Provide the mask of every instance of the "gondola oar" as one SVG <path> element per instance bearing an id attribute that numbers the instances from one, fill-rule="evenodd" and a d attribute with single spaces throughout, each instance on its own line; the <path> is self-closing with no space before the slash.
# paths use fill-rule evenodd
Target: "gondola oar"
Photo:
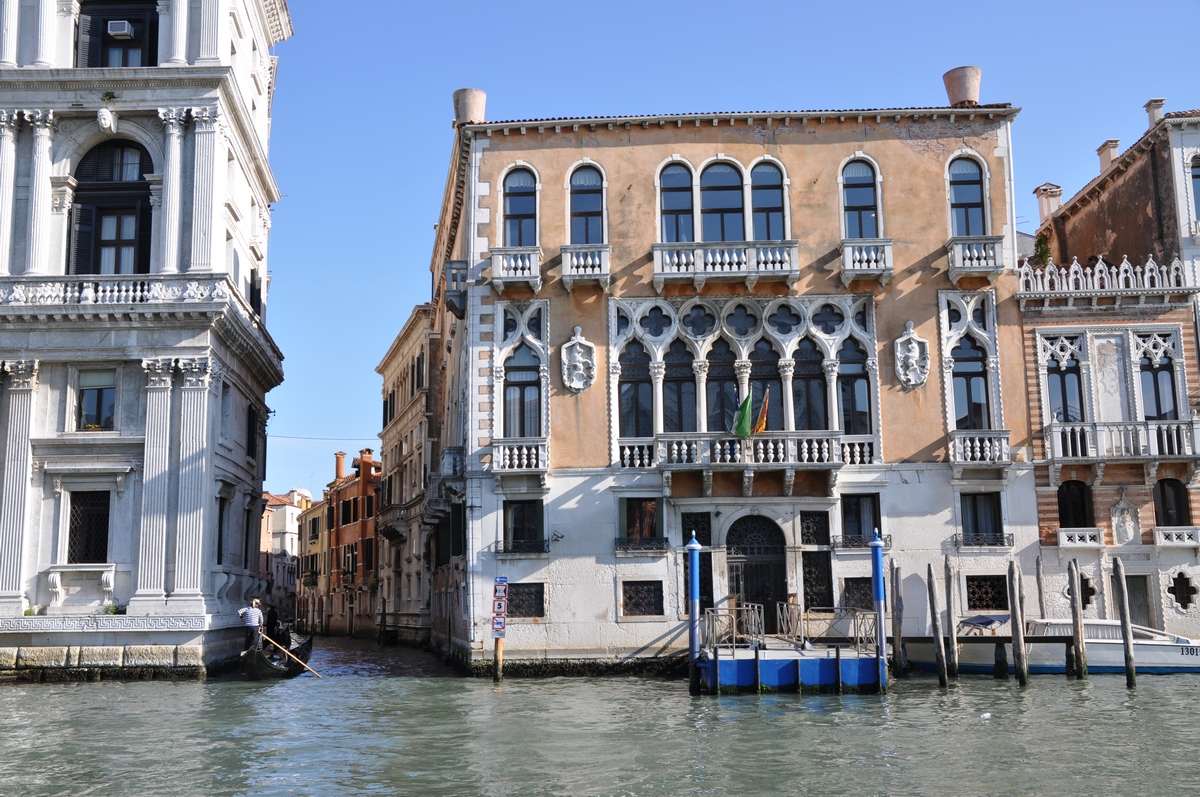
<path id="1" fill-rule="evenodd" d="M 321 675 L 285 648 L 276 644 L 275 647 L 280 650 L 307 670 L 315 675 L 319 678 L 324 678 Z M 258 632 L 264 639 L 268 639 L 260 626 L 258 628 Z"/>

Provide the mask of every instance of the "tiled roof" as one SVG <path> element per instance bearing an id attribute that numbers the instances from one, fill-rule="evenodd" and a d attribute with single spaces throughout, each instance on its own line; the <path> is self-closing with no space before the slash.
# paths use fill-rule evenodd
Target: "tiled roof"
<path id="1" fill-rule="evenodd" d="M 1200 117 L 1200 109 L 1196 110 L 1177 111 L 1168 113 L 1164 115 L 1164 118 L 1170 119 L 1179 118 L 1187 118 Z"/>
<path id="2" fill-rule="evenodd" d="M 602 121 L 667 117 L 769 117 L 819 115 L 887 114 L 921 112 L 956 113 L 970 113 L 982 110 L 1001 110 L 1011 108 L 1011 103 L 992 103 L 968 107 L 956 108 L 941 106 L 911 106 L 888 108 L 867 108 L 755 111 L 720 111 L 673 113 L 636 114 L 613 116 L 576 116 L 514 119 L 498 120 L 475 123 L 471 126 L 488 126 L 572 122 L 598 122 Z"/>

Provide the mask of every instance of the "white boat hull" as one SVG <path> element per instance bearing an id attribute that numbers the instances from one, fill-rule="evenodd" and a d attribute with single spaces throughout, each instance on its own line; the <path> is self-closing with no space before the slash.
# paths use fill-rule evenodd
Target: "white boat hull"
<path id="1" fill-rule="evenodd" d="M 1200 673 L 1200 644 L 1183 644 L 1155 641 L 1134 642 L 1134 659 L 1137 672 L 1151 674 Z M 1026 647 L 1030 673 L 1043 674 L 1065 674 L 1066 645 L 1062 643 L 1045 643 L 1027 636 Z M 1097 640 L 1086 641 L 1088 673 L 1124 673 L 1124 650 L 1121 640 Z M 993 673 L 995 664 L 995 645 L 981 642 L 960 643 L 958 650 L 960 673 Z M 909 662 L 920 670 L 935 671 L 935 655 L 932 643 L 905 643 Z M 1004 643 L 1006 660 L 1012 673 L 1014 661 L 1011 643 Z"/>

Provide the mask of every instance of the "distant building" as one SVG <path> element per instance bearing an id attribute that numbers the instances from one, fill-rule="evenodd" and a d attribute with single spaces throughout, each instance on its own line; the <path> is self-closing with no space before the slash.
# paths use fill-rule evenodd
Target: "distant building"
<path id="1" fill-rule="evenodd" d="M 329 544 L 329 532 L 326 522 L 328 502 L 323 500 L 314 503 L 301 513 L 298 520 L 299 532 L 298 547 L 300 559 L 299 579 L 297 587 L 297 619 L 302 630 L 306 632 L 326 633 L 326 608 L 328 604 L 331 563 Z"/>
<path id="2" fill-rule="evenodd" d="M 329 483 L 326 493 L 326 525 L 329 530 L 330 573 L 328 598 L 325 609 L 325 633 L 352 636 L 374 636 L 377 630 L 377 613 L 378 581 L 376 535 L 376 500 L 380 484 L 379 463 L 372 458 L 372 449 L 360 450 L 359 456 L 353 459 L 350 473 L 345 472 L 344 452 L 336 453 L 335 480 Z"/>
<path id="3" fill-rule="evenodd" d="M 264 492 L 263 499 L 265 503 L 260 538 L 260 571 L 265 574 L 267 581 L 265 600 L 283 616 L 292 617 L 295 610 L 299 541 L 299 520 L 301 513 L 312 505 L 311 496 L 307 490 L 296 488 L 283 495 Z"/>

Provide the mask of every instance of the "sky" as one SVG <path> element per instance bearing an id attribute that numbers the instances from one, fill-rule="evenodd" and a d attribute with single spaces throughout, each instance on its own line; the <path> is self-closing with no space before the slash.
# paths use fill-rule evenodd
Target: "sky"
<path id="1" fill-rule="evenodd" d="M 1033 188 L 1047 181 L 1059 184 L 1067 199 L 1099 172 L 1097 147 L 1111 137 L 1130 147 L 1148 127 L 1143 104 L 1152 97 L 1166 97 L 1166 111 L 1200 107 L 1200 93 L 1187 54 L 1193 46 L 1196 2 L 829 2 L 594 2 L 443 2 L 289 0 L 295 35 L 274 49 L 279 58 L 270 158 L 283 198 L 273 207 L 267 325 L 285 356 L 285 382 L 269 394 L 267 491 L 306 487 L 317 497 L 333 476 L 335 451 L 379 450 L 381 380 L 375 369 L 414 305 L 430 299 L 430 253 L 453 140 L 451 92 L 465 86 L 487 91 L 487 119 L 725 111 L 758 111 L 946 105 L 942 73 L 961 64 L 982 67 L 981 103 L 1007 102 L 1023 109 L 1013 126 L 1018 230 L 1033 233 L 1038 223 Z"/>

